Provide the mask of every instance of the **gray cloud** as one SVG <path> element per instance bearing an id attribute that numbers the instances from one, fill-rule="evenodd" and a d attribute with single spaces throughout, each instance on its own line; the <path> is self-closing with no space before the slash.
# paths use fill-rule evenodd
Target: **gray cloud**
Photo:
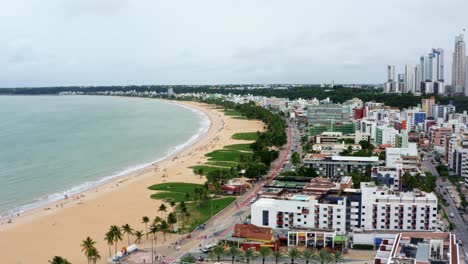
<path id="1" fill-rule="evenodd" d="M 282 1 L 278 0 L 181 0 L 167 1 L 145 0 L 0 0 L 0 87 L 23 86 L 134 84 L 231 83 L 318 83 L 331 81 L 349 83 L 382 82 L 385 78 L 385 64 L 395 64 L 401 72 L 406 64 L 416 64 L 419 56 L 434 47 L 445 48 L 446 65 L 450 66 L 454 35 L 466 26 L 467 0 L 398 0 L 392 1 L 354 0 L 311 1 L 305 0 Z M 450 76 L 450 67 L 446 67 L 446 76 Z"/>

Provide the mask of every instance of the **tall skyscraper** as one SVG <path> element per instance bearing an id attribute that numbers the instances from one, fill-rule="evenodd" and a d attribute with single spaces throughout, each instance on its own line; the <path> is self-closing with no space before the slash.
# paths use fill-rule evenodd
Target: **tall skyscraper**
<path id="1" fill-rule="evenodd" d="M 415 68 L 415 92 L 420 92 L 421 90 L 422 74 L 421 66 L 419 63 Z"/>
<path id="2" fill-rule="evenodd" d="M 464 35 L 460 33 L 460 35 L 455 37 L 455 46 L 453 55 L 452 76 L 452 86 L 455 92 L 460 93 L 466 92 L 464 90 L 466 81 L 467 69 L 467 64 L 466 51 L 464 39 Z"/>
<path id="3" fill-rule="evenodd" d="M 416 91 L 416 69 L 414 66 L 410 65 L 406 65 L 405 68 L 405 84 L 406 92 L 408 92 L 415 93 Z"/>
<path id="4" fill-rule="evenodd" d="M 395 66 L 393 65 L 388 65 L 387 70 L 388 76 L 387 80 L 389 81 L 387 82 L 394 82 L 395 80 Z"/>
<path id="5" fill-rule="evenodd" d="M 391 93 L 396 92 L 396 87 L 395 70 L 395 66 L 393 65 L 388 65 L 387 68 L 387 81 L 385 85 L 385 92 L 387 93 Z"/>
<path id="6" fill-rule="evenodd" d="M 444 81 L 444 53 L 443 49 L 439 48 L 435 49 L 432 49 L 432 61 L 433 59 L 432 65 L 434 68 L 432 72 L 433 72 L 432 81 Z"/>

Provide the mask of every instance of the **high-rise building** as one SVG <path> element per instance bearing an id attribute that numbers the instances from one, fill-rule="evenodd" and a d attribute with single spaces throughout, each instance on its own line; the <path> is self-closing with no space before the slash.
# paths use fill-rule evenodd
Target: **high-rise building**
<path id="1" fill-rule="evenodd" d="M 444 81 L 444 53 L 443 49 L 439 48 L 435 49 L 432 49 L 432 53 L 430 53 L 430 55 L 432 59 L 431 66 L 433 67 L 432 72 L 432 81 Z"/>
<path id="2" fill-rule="evenodd" d="M 387 68 L 387 77 L 388 75 L 387 80 L 388 82 L 392 82 L 395 81 L 395 66 L 393 65 L 388 65 Z"/>
<path id="3" fill-rule="evenodd" d="M 420 92 L 421 90 L 422 75 L 422 71 L 421 66 L 419 63 L 415 68 L 415 92 Z"/>
<path id="4" fill-rule="evenodd" d="M 464 90 L 466 84 L 467 68 L 467 61 L 465 44 L 464 40 L 464 36 L 465 35 L 461 34 L 455 37 L 455 46 L 453 54 L 452 75 L 452 84 L 453 88 L 456 93 L 461 93 L 465 92 L 465 96 L 467 91 Z"/>
<path id="5" fill-rule="evenodd" d="M 410 65 L 406 65 L 405 68 L 405 86 L 406 92 L 410 92 L 412 93 L 416 92 L 416 69 L 415 67 Z"/>

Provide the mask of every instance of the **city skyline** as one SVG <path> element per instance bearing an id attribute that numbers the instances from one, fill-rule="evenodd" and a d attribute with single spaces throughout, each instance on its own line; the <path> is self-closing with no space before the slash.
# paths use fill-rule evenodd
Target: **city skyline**
<path id="1" fill-rule="evenodd" d="M 463 10 L 468 8 L 466 1 L 452 0 L 441 3 L 434 1 L 393 1 L 389 3 L 377 3 L 368 0 L 313 3 L 306 1 L 287 3 L 280 1 L 196 1 L 176 1 L 172 2 L 152 1 L 103 0 L 99 1 L 9 1 L 0 11 L 0 24 L 4 33 L 0 48 L 0 87 L 80 85 L 181 84 L 274 83 L 337 83 L 383 83 L 384 76 L 381 70 L 388 64 L 403 65 L 433 47 L 443 48 L 446 55 L 445 65 L 451 65 L 453 37 L 466 27 Z M 446 79 L 451 78 L 451 70 L 447 66 Z"/>

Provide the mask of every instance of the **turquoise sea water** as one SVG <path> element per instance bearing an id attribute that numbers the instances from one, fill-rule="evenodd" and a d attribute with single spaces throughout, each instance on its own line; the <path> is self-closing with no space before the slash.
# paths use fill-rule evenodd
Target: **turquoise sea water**
<path id="1" fill-rule="evenodd" d="M 209 118 L 199 111 L 171 103 L 148 99 L 134 98 L 88 96 L 0 96 L 0 214 L 20 212 L 56 200 L 63 198 L 65 194 L 73 194 L 89 188 L 163 158 L 192 142 L 209 128 Z"/>

